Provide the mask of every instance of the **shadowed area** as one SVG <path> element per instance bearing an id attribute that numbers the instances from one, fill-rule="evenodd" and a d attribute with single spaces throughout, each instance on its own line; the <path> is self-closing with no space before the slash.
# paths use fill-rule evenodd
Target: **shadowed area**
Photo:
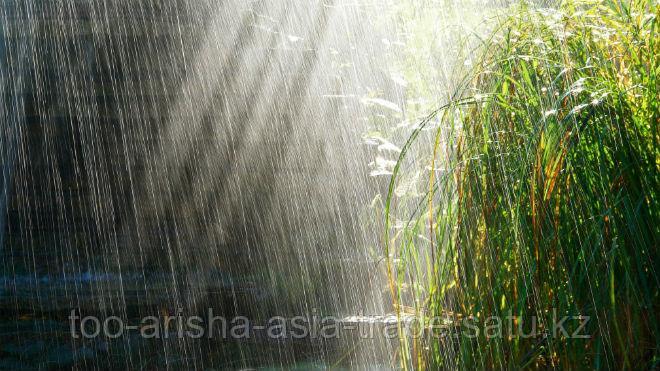
<path id="1" fill-rule="evenodd" d="M 2 309 L 8 313 L 32 313 L 64 316 L 69 310 L 137 317 L 181 309 L 187 314 L 204 313 L 209 307 L 222 316 L 245 315 L 255 319 L 276 315 L 383 313 L 381 277 L 373 254 L 379 229 L 367 221 L 367 206 L 380 186 L 368 175 L 368 149 L 362 142 L 364 106 L 357 99 L 341 98 L 364 95 L 366 86 L 386 86 L 388 77 L 356 68 L 378 63 L 378 35 L 368 35 L 360 18 L 374 9 L 346 2 L 318 1 L 298 5 L 287 1 L 154 1 L 36 1 L 3 3 L 3 119 L 2 145 L 3 175 L 2 268 L 3 276 Z M 232 347 L 182 338 L 150 344 L 128 339 L 123 351 L 112 350 L 106 361 L 109 365 L 121 358 L 135 367 L 155 345 L 178 355 L 203 353 L 196 362 L 214 364 L 213 355 Z M 333 340 L 307 344 L 298 351 L 283 351 L 289 344 L 262 348 L 264 362 L 290 362 L 306 352 L 323 352 L 316 359 L 342 358 L 363 362 L 379 352 L 373 345 L 363 356 L 351 342 Z M 336 52 L 351 56 L 353 67 L 339 77 L 334 66 Z M 249 358 L 250 347 L 238 347 L 239 359 Z"/>

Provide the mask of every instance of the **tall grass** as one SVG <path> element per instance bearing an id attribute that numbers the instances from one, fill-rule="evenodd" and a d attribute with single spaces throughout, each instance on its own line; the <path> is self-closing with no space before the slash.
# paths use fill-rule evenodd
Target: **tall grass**
<path id="1" fill-rule="evenodd" d="M 555 10 L 517 7 L 480 46 L 480 59 L 456 98 L 423 121 L 404 147 L 392 177 L 386 205 L 386 248 L 387 270 L 397 313 L 415 312 L 421 328 L 429 330 L 431 317 L 444 316 L 459 324 L 467 317 L 483 329 L 478 336 L 439 336 L 438 331 L 427 331 L 423 339 L 401 339 L 401 363 L 406 367 L 490 368 L 557 367 L 568 369 L 654 368 L 660 365 L 658 250 L 660 223 L 658 202 L 660 157 L 658 124 L 660 119 L 658 4 L 652 1 L 575 1 L 565 2 Z M 440 118 L 442 123 L 435 132 L 433 155 L 426 160 L 428 186 L 425 199 L 411 211 L 402 227 L 393 226 L 394 215 L 403 213 L 393 192 L 406 163 L 408 151 L 431 118 Z M 580 333 L 589 338 L 572 338 L 552 333 L 553 318 L 568 315 L 591 317 Z M 484 326 L 496 324 L 490 316 L 502 317 L 502 336 L 483 332 Z M 521 337 L 518 325 L 529 333 L 533 316 L 538 319 L 538 336 Z M 569 335 L 582 322 L 568 320 Z"/>

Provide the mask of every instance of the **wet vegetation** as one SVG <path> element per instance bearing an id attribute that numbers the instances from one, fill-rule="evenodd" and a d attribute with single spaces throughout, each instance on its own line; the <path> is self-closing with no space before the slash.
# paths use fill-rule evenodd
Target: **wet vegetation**
<path id="1" fill-rule="evenodd" d="M 401 358 L 403 367 L 454 368 L 558 367 L 565 369 L 652 369 L 660 364 L 660 338 L 657 319 L 660 308 L 658 268 L 659 196 L 658 103 L 659 43 L 657 22 L 660 12 L 656 1 L 568 1 L 553 10 L 517 6 L 498 19 L 490 36 L 480 40 L 471 69 L 450 101 L 421 122 L 403 147 L 393 172 L 385 208 L 385 257 L 394 306 L 399 317 L 412 312 L 422 320 L 415 323 L 426 335 L 421 339 L 401 338 Z M 429 320 L 436 315 L 452 320 L 443 330 L 455 331 L 467 317 L 483 327 L 490 315 L 502 318 L 501 336 L 437 336 Z M 405 176 L 416 169 L 422 169 L 425 192 L 415 203 L 401 201 L 396 192 Z M 568 335 L 552 333 L 554 316 L 589 316 L 579 338 L 571 336 L 581 322 L 567 322 Z M 432 128 L 432 155 L 420 157 L 414 146 Z M 537 336 L 510 336 L 531 331 L 536 318 Z"/>

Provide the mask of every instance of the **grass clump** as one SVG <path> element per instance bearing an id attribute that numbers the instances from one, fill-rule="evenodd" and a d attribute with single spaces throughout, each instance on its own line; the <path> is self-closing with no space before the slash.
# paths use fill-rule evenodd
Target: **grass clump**
<path id="1" fill-rule="evenodd" d="M 426 163 L 428 185 L 426 196 L 402 227 L 395 227 L 391 220 L 398 204 L 393 191 L 408 149 L 428 121 L 423 122 L 403 149 L 393 176 L 386 208 L 386 252 L 389 278 L 397 312 L 414 311 L 425 336 L 401 342 L 403 366 L 481 368 L 558 367 L 568 369 L 655 368 L 660 364 L 658 251 L 660 223 L 658 201 L 660 156 L 658 149 L 660 112 L 659 93 L 658 4 L 652 1 L 577 1 L 565 2 L 556 9 L 516 8 L 480 47 L 481 57 L 455 100 L 433 114 L 444 122 L 435 132 L 435 149 Z M 569 337 L 553 332 L 553 324 L 564 315 L 590 317 L 576 338 L 569 335 L 584 321 L 566 320 Z M 458 337 L 431 331 L 430 317 L 450 317 Z M 477 336 L 461 327 L 468 319 L 481 330 Z M 537 327 L 535 336 L 521 336 L 532 332 L 535 318 Z"/>

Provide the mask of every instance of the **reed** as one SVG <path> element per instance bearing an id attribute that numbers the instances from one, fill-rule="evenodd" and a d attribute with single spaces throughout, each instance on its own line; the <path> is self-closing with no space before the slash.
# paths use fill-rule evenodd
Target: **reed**
<path id="1" fill-rule="evenodd" d="M 397 313 L 414 312 L 425 335 L 420 339 L 401 338 L 401 362 L 404 367 L 492 368 L 557 367 L 566 369 L 655 368 L 660 364 L 658 251 L 660 224 L 658 200 L 660 156 L 658 124 L 660 120 L 659 86 L 658 3 L 653 1 L 605 1 L 573 0 L 550 10 L 517 5 L 479 47 L 480 58 L 454 98 L 419 125 L 402 151 L 393 174 L 386 203 L 385 240 L 387 271 Z M 394 194 L 397 182 L 405 171 L 410 148 L 432 118 L 442 122 L 435 131 L 433 154 L 423 161 L 427 179 L 426 197 L 414 207 L 405 209 Z M 552 333 L 553 316 L 582 315 L 590 318 L 580 333 L 589 338 L 574 338 Z M 450 317 L 459 336 L 442 336 L 431 329 L 431 317 Z M 461 325 L 467 317 L 483 329 L 477 337 L 465 336 Z M 501 336 L 483 331 L 491 315 L 501 318 Z M 520 337 L 519 325 L 528 334 L 532 318 L 536 318 L 538 336 Z M 394 216 L 406 213 L 405 224 L 394 226 Z M 571 334 L 582 321 L 568 321 L 566 327 Z"/>

